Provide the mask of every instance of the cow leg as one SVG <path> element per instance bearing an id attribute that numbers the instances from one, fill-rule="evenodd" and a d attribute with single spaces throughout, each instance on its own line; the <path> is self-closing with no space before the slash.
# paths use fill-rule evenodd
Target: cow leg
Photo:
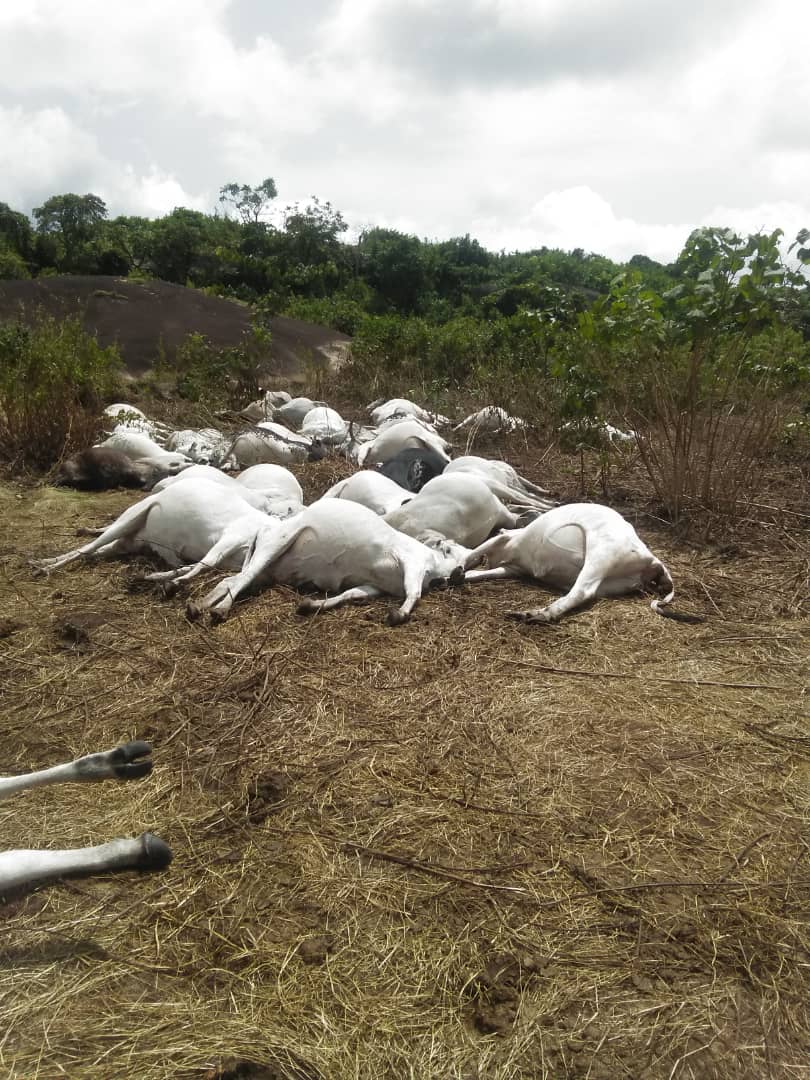
<path id="1" fill-rule="evenodd" d="M 215 569 L 228 559 L 236 550 L 244 544 L 244 537 L 236 539 L 232 536 L 221 538 L 197 563 L 189 564 L 166 572 L 154 572 L 144 575 L 144 580 L 161 583 L 165 594 L 170 595 L 174 593 L 181 582 L 185 583 L 207 570 Z"/>
<path id="2" fill-rule="evenodd" d="M 298 614 L 311 614 L 332 609 L 350 602 L 361 603 L 382 595 L 382 591 L 373 585 L 352 587 L 335 596 L 320 600 L 308 597 L 303 598 L 298 605 L 296 610 Z"/>
<path id="3" fill-rule="evenodd" d="M 509 567 L 500 566 L 492 569 L 482 570 L 472 570 L 465 572 L 464 579 L 465 583 L 478 583 L 495 580 L 513 579 L 524 576 L 517 571 Z"/>
<path id="4" fill-rule="evenodd" d="M 63 850 L 19 850 L 0 853 L 0 895 L 31 889 L 44 882 L 63 876 L 83 875 L 130 868 L 147 869 L 163 869 L 171 862 L 172 854 L 165 842 L 149 833 L 133 839 L 117 839 L 98 846 Z"/>
<path id="5" fill-rule="evenodd" d="M 145 742 L 137 740 L 122 745 L 112 750 L 85 755 L 71 762 L 15 776 L 0 777 L 0 799 L 5 799 L 21 791 L 36 787 L 69 782 L 94 782 L 114 778 L 125 780 L 136 779 L 147 775 L 152 771 L 151 746 Z"/>
<path id="6" fill-rule="evenodd" d="M 130 540 L 145 524 L 149 513 L 159 496 L 148 496 L 122 513 L 116 521 L 106 528 L 90 542 L 63 555 L 48 559 L 34 560 L 32 564 L 35 570 L 42 573 L 47 573 L 66 564 L 97 552 L 104 548 L 110 548 L 106 553 L 111 554 L 121 549 L 120 541 Z M 118 547 L 113 546 L 118 543 Z"/>
<path id="7" fill-rule="evenodd" d="M 540 497 L 549 495 L 549 491 L 534 484 L 523 477 L 519 477 L 519 481 L 522 487 L 530 494 Z"/>
<path id="8" fill-rule="evenodd" d="M 508 544 L 515 531 L 506 531 L 485 541 L 467 555 L 464 564 L 465 570 L 470 570 L 482 562 L 486 558 L 495 563 L 502 561 Z"/>
<path id="9" fill-rule="evenodd" d="M 304 527 L 293 518 L 278 527 L 271 527 L 263 531 L 262 537 L 257 539 L 247 558 L 240 573 L 225 578 L 202 599 L 199 606 L 191 603 L 187 604 L 187 617 L 192 620 L 208 610 L 214 620 L 220 621 L 226 618 L 236 598 L 260 577 L 269 573 L 270 568 L 295 542 Z"/>
<path id="10" fill-rule="evenodd" d="M 411 557 L 403 565 L 403 590 L 406 598 L 399 608 L 391 609 L 387 618 L 388 625 L 392 626 L 399 625 L 407 621 L 421 597 L 426 568 L 426 563 L 420 558 Z"/>
<path id="11" fill-rule="evenodd" d="M 529 623 L 551 623 L 557 621 L 565 614 L 584 605 L 596 597 L 602 581 L 602 576 L 594 572 L 594 567 L 586 562 L 569 592 L 545 607 L 520 611 L 507 612 L 507 617 Z"/>

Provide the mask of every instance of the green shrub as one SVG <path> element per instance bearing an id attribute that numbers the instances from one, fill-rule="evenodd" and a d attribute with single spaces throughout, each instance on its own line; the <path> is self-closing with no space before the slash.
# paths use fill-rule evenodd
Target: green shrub
<path id="1" fill-rule="evenodd" d="M 90 444 L 98 433 L 103 405 L 118 394 L 120 387 L 121 360 L 116 347 L 102 348 L 95 338 L 84 331 L 79 317 L 60 321 L 39 312 L 33 324 L 17 320 L 0 323 L 0 459 L 16 468 L 49 468 L 67 454 Z"/>
<path id="2" fill-rule="evenodd" d="M 212 345 L 203 334 L 191 333 L 176 350 L 173 365 L 163 357 L 157 366 L 156 377 L 173 382 L 173 390 L 180 398 L 207 408 L 244 407 L 245 401 L 257 397 L 261 371 L 269 355 L 270 333 L 263 326 L 256 325 L 238 346 L 222 348 Z"/>

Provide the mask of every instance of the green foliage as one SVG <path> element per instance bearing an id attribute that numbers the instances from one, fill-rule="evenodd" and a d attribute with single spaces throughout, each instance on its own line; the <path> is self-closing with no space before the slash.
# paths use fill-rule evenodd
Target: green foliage
<path id="1" fill-rule="evenodd" d="M 52 237 L 56 243 L 55 264 L 61 271 L 77 273 L 95 273 L 96 252 L 95 243 L 100 225 L 107 217 L 107 206 L 98 196 L 91 194 L 80 196 L 69 193 L 51 197 L 41 206 L 33 210 L 33 216 L 37 224 L 37 230 L 41 235 Z"/>
<path id="2" fill-rule="evenodd" d="M 273 178 L 266 178 L 261 184 L 253 188 L 248 185 L 238 185 L 232 182 L 225 185 L 220 189 L 219 201 L 223 203 L 229 203 L 235 208 L 243 224 L 258 223 L 267 206 L 277 195 L 277 187 Z"/>
<path id="3" fill-rule="evenodd" d="M 286 316 L 330 327 L 350 336 L 357 334 L 362 323 L 368 317 L 362 303 L 349 293 L 341 292 L 328 297 L 320 298 L 293 297 L 281 312 Z"/>
<path id="4" fill-rule="evenodd" d="M 209 409 L 242 407 L 246 401 L 258 396 L 261 369 L 266 365 L 270 348 L 270 332 L 258 322 L 237 347 L 221 348 L 212 345 L 204 335 L 197 333 L 190 334 L 176 350 L 173 363 L 162 361 L 157 374 L 159 378 L 173 380 L 175 393 L 181 398 Z"/>
<path id="5" fill-rule="evenodd" d="M 17 251 L 6 247 L 4 241 L 0 237 L 0 280 L 27 279 L 31 277 L 30 271 L 26 262 Z"/>
<path id="6" fill-rule="evenodd" d="M 26 215 L 13 210 L 5 203 L 0 202 L 0 248 L 11 252 L 17 255 L 26 262 L 30 262 L 33 258 L 34 246 L 33 230 L 30 222 Z"/>
<path id="7" fill-rule="evenodd" d="M 31 325 L 18 320 L 0 323 L 0 459 L 17 468 L 49 468 L 66 454 L 89 444 L 97 432 L 100 412 L 104 403 L 117 395 L 122 360 L 115 347 L 101 348 L 95 338 L 84 332 L 78 317 L 61 322 L 41 314 Z"/>

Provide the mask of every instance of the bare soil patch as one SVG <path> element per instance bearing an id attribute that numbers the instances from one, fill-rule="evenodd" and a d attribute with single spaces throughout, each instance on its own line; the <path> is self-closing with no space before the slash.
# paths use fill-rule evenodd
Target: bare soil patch
<path id="1" fill-rule="evenodd" d="M 698 627 L 657 619 L 639 596 L 602 602 L 552 628 L 507 624 L 503 612 L 547 592 L 529 585 L 492 583 L 429 595 L 405 627 L 387 628 L 385 601 L 307 619 L 294 615 L 295 593 L 276 588 L 238 604 L 231 620 L 214 629 L 185 621 L 183 600 L 129 587 L 139 565 L 121 561 L 74 566 L 43 580 L 32 578 L 25 557 L 68 550 L 78 525 L 104 524 L 137 496 L 0 486 L 0 589 L 5 625 L 0 640 L 0 726 L 6 771 L 20 771 L 137 737 L 154 742 L 155 774 L 143 784 L 42 790 L 0 806 L 0 847 L 90 843 L 151 829 L 172 845 L 176 861 L 154 878 L 129 874 L 54 886 L 0 909 L 0 1001 L 4 1023 L 0 1059 L 5 1075 L 24 1077 L 353 1078 L 737 1078 L 810 1076 L 810 725 L 807 709 L 809 575 L 807 532 L 785 514 L 763 519 L 723 545 L 688 544 L 654 521 L 654 508 L 636 518 L 641 534 L 674 572 L 680 607 L 708 616 Z M 533 443 L 512 441 L 505 450 L 533 478 L 570 495 L 578 470 Z M 310 497 L 347 469 L 333 460 L 297 470 Z"/>
<path id="2" fill-rule="evenodd" d="M 154 365 L 161 348 L 170 364 L 176 349 L 193 332 L 201 333 L 216 347 L 236 347 L 251 328 L 250 310 L 247 305 L 160 280 L 139 282 L 108 276 L 64 275 L 30 280 L 0 282 L 0 320 L 20 314 L 31 318 L 38 308 L 57 318 L 79 314 L 87 331 L 96 335 L 102 346 L 118 345 L 129 375 L 139 378 Z M 339 361 L 351 339 L 337 331 L 283 316 L 271 319 L 272 340 L 267 362 L 267 372 L 294 381 L 300 380 L 307 367 L 326 367 Z"/>

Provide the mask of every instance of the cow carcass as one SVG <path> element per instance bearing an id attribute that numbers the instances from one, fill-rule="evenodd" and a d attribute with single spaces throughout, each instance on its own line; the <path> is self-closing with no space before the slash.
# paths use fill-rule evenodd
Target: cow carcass
<path id="1" fill-rule="evenodd" d="M 472 582 L 525 577 L 566 592 L 564 596 L 543 607 L 508 613 L 510 617 L 532 623 L 550 623 L 595 598 L 617 596 L 640 590 L 654 590 L 660 595 L 651 602 L 652 610 L 661 615 L 671 614 L 664 608 L 674 599 L 674 586 L 668 570 L 648 549 L 629 522 L 613 509 L 597 504 L 572 504 L 551 509 L 524 528 L 506 531 L 478 546 L 467 558 L 465 580 Z M 485 559 L 489 568 L 484 570 L 471 569 Z"/>
<path id="2" fill-rule="evenodd" d="M 257 536 L 255 547 L 241 572 L 223 580 L 197 605 L 189 605 L 190 618 L 208 610 L 214 618 L 225 618 L 237 596 L 256 583 L 275 583 L 296 586 L 306 585 L 337 594 L 323 600 L 303 599 L 298 608 L 300 613 L 322 612 L 346 603 L 364 601 L 384 594 L 405 598 L 402 604 L 389 613 L 388 621 L 391 626 L 406 621 L 426 589 L 463 581 L 463 568 L 454 546 L 437 538 L 429 546 L 396 531 L 370 509 L 349 501 L 331 499 L 316 502 L 288 521 L 280 524 L 275 535 Z"/>
<path id="3" fill-rule="evenodd" d="M 393 458 L 401 451 L 408 448 L 432 450 L 444 460 L 445 464 L 450 460 L 448 443 L 435 432 L 416 419 L 408 419 L 400 422 L 382 431 L 371 441 L 362 446 L 358 452 L 357 459 L 359 465 L 383 464 Z"/>
<path id="4" fill-rule="evenodd" d="M 445 473 L 430 480 L 409 502 L 385 515 L 385 521 L 394 528 L 410 536 L 421 538 L 427 535 L 439 535 L 466 548 L 473 548 L 480 544 L 497 528 L 516 528 L 519 519 L 505 507 L 480 477 L 464 473 L 449 475 Z"/>

